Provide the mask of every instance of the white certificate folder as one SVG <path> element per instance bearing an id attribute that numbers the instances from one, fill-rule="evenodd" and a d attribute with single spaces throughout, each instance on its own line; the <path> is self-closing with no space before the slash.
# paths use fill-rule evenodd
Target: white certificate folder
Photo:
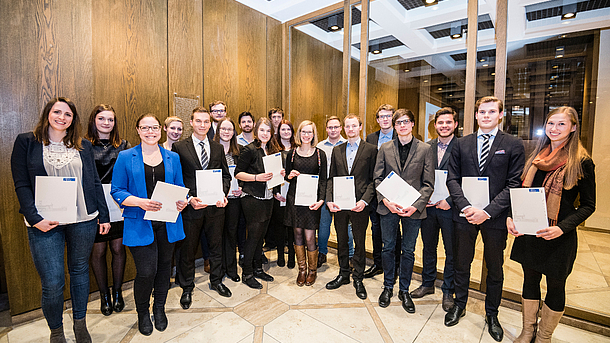
<path id="1" fill-rule="evenodd" d="M 197 197 L 201 200 L 203 204 L 216 206 L 217 201 L 224 201 L 224 196 L 222 178 L 222 169 L 212 169 L 210 170 L 197 170 L 196 173 Z"/>
<path id="2" fill-rule="evenodd" d="M 340 177 L 333 177 L 333 202 L 339 206 L 341 210 L 350 210 L 356 206 L 355 191 L 354 176 L 342 176 Z"/>
<path id="3" fill-rule="evenodd" d="M 463 193 L 467 200 L 468 200 L 472 207 L 482 210 L 489 205 L 489 181 L 488 177 L 462 177 L 462 185 Z"/>
<path id="4" fill-rule="evenodd" d="M 111 184 L 102 184 L 105 198 L 109 212 L 110 222 L 114 222 L 123 221 L 122 210 L 116 202 L 112 197 L 110 193 L 111 191 Z"/>
<path id="5" fill-rule="evenodd" d="M 377 191 L 390 201 L 399 205 L 403 208 L 411 206 L 414 202 L 418 200 L 421 195 L 418 191 L 404 180 L 392 170 L 387 176 L 377 187 Z"/>
<path id="6" fill-rule="evenodd" d="M 295 205 L 300 206 L 309 206 L 317 202 L 318 185 L 319 175 L 301 174 L 297 178 L 296 190 L 295 195 Z"/>
<path id="7" fill-rule="evenodd" d="M 267 181 L 267 188 L 270 189 L 274 187 L 283 183 L 284 179 L 280 173 L 282 169 L 282 164 L 281 153 L 275 153 L 277 154 L 268 155 L 263 157 L 263 162 L 264 168 L 266 173 L 273 172 L 273 176 L 271 180 Z"/>
<path id="8" fill-rule="evenodd" d="M 57 221 L 61 224 L 75 223 L 77 219 L 77 208 L 76 204 L 77 190 L 77 185 L 78 179 L 74 177 L 37 176 L 36 176 L 35 193 L 35 205 L 39 214 L 45 219 L 52 221 Z M 28 223 L 34 225 L 38 223 Z"/>
<path id="9" fill-rule="evenodd" d="M 449 192 L 446 183 L 448 172 L 445 170 L 435 170 L 435 180 L 434 191 L 429 201 L 430 203 L 434 204 L 449 197 Z"/>
<path id="10" fill-rule="evenodd" d="M 151 211 L 146 211 L 144 217 L 145 220 L 151 220 L 175 223 L 178 217 L 179 213 L 177 209 L 176 202 L 180 200 L 186 201 L 186 196 L 188 193 L 189 189 L 187 188 L 163 182 L 158 181 L 155 186 L 151 199 L 162 203 L 162 207 L 161 210 L 155 212 Z"/>
<path id="11" fill-rule="evenodd" d="M 512 210 L 512 216 L 515 227 L 518 232 L 524 234 L 535 235 L 536 232 L 549 226 L 548 219 L 545 193 L 544 188 L 510 188 L 510 195 Z"/>

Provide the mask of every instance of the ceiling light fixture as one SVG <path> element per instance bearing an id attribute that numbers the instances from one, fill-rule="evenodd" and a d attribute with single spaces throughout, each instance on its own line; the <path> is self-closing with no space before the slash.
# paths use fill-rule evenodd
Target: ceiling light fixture
<path id="1" fill-rule="evenodd" d="M 560 58 L 564 57 L 565 50 L 564 46 L 560 46 L 556 47 L 556 54 L 555 58 Z"/>
<path id="2" fill-rule="evenodd" d="M 410 69 L 405 69 L 404 72 L 406 73 L 410 71 Z"/>
<path id="3" fill-rule="evenodd" d="M 423 0 L 423 2 L 426 7 L 431 6 L 437 5 L 438 4 L 438 0 Z"/>
<path id="4" fill-rule="evenodd" d="M 440 87 L 439 86 L 438 91 L 442 91 L 442 87 Z"/>
<path id="5" fill-rule="evenodd" d="M 372 44 L 370 50 L 372 54 L 381 54 L 382 51 L 379 45 L 380 44 Z"/>
<path id="6" fill-rule="evenodd" d="M 562 20 L 573 19 L 576 17 L 577 11 L 577 5 L 578 4 L 574 3 L 573 4 L 569 4 L 562 6 L 562 14 L 561 18 Z"/>
<path id="7" fill-rule="evenodd" d="M 457 21 L 451 23 L 450 35 L 451 39 L 458 39 L 462 38 L 462 25 L 461 21 Z"/>
<path id="8" fill-rule="evenodd" d="M 341 29 L 338 22 L 338 15 L 335 15 L 328 17 L 328 30 L 331 31 L 337 31 Z"/>

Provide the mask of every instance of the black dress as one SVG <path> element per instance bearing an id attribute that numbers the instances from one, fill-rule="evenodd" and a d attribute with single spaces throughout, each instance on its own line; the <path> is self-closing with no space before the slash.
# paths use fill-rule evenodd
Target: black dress
<path id="1" fill-rule="evenodd" d="M 547 240 L 531 235 L 526 235 L 515 238 L 511 254 L 511 259 L 522 264 L 524 267 L 532 269 L 549 277 L 560 279 L 565 279 L 571 273 L 576 256 L 578 243 L 576 227 L 584 221 L 595 211 L 596 197 L 595 174 L 595 167 L 591 159 L 587 158 L 581 163 L 584 175 L 572 189 L 562 191 L 558 221 L 558 225 L 564 233 L 555 239 Z M 547 173 L 539 170 L 535 176 L 531 187 L 541 187 Z M 580 194 L 579 207 L 576 208 L 574 203 Z"/>
<path id="2" fill-rule="evenodd" d="M 327 161 L 326 156 L 323 150 L 316 148 L 316 151 L 310 157 L 303 157 L 298 154 L 295 149 L 289 151 L 286 160 L 286 178 L 290 183 L 287 195 L 287 204 L 285 212 L 284 224 L 291 227 L 304 229 L 315 230 L 319 228 L 321 209 L 313 211 L 306 206 L 294 206 L 297 181 L 297 177 L 289 181 L 287 177 L 293 169 L 298 171 L 302 174 L 311 174 L 319 176 L 318 187 L 318 200 L 325 200 L 327 177 Z"/>
<path id="3" fill-rule="evenodd" d="M 101 144 L 93 144 L 93 151 L 96 168 L 102 184 L 110 184 L 112 179 L 113 168 L 119 153 L 124 150 L 128 149 L 132 146 L 125 140 L 122 140 L 120 146 L 115 148 L 107 138 L 99 140 Z M 95 243 L 111 241 L 123 237 L 123 221 L 112 222 L 110 231 L 106 235 L 101 235 L 98 230 L 96 234 Z"/>

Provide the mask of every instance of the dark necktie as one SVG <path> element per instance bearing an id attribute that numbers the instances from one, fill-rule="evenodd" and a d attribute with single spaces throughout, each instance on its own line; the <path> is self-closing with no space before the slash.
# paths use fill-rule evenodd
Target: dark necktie
<path id="1" fill-rule="evenodd" d="M 482 145 L 479 168 L 480 166 L 480 171 L 482 171 L 485 165 L 487 157 L 488 157 L 490 147 L 489 142 L 489 140 L 491 136 L 490 134 L 484 134 L 481 136 L 485 139 L 484 140 Z"/>
<path id="2" fill-rule="evenodd" d="M 204 147 L 204 143 L 202 140 L 199 144 L 201 147 L 201 162 L 202 168 L 205 170 L 207 168 L 209 161 L 208 156 Z"/>

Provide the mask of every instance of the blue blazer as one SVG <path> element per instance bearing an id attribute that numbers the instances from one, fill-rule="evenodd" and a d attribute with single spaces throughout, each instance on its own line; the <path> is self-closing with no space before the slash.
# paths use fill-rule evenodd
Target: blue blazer
<path id="1" fill-rule="evenodd" d="M 123 205 L 124 200 L 131 195 L 141 198 L 148 198 L 145 177 L 144 165 L 141 144 L 129 149 L 120 152 L 114 167 L 111 190 L 111 195 L 123 209 L 124 225 L 123 244 L 127 246 L 145 246 L 153 243 L 154 237 L 151 221 L 144 219 L 145 211 L 139 207 L 127 206 Z M 159 146 L 163 158 L 165 173 L 165 182 L 184 187 L 179 155 Z M 172 243 L 185 238 L 181 213 L 175 223 L 165 223 L 169 242 Z"/>

